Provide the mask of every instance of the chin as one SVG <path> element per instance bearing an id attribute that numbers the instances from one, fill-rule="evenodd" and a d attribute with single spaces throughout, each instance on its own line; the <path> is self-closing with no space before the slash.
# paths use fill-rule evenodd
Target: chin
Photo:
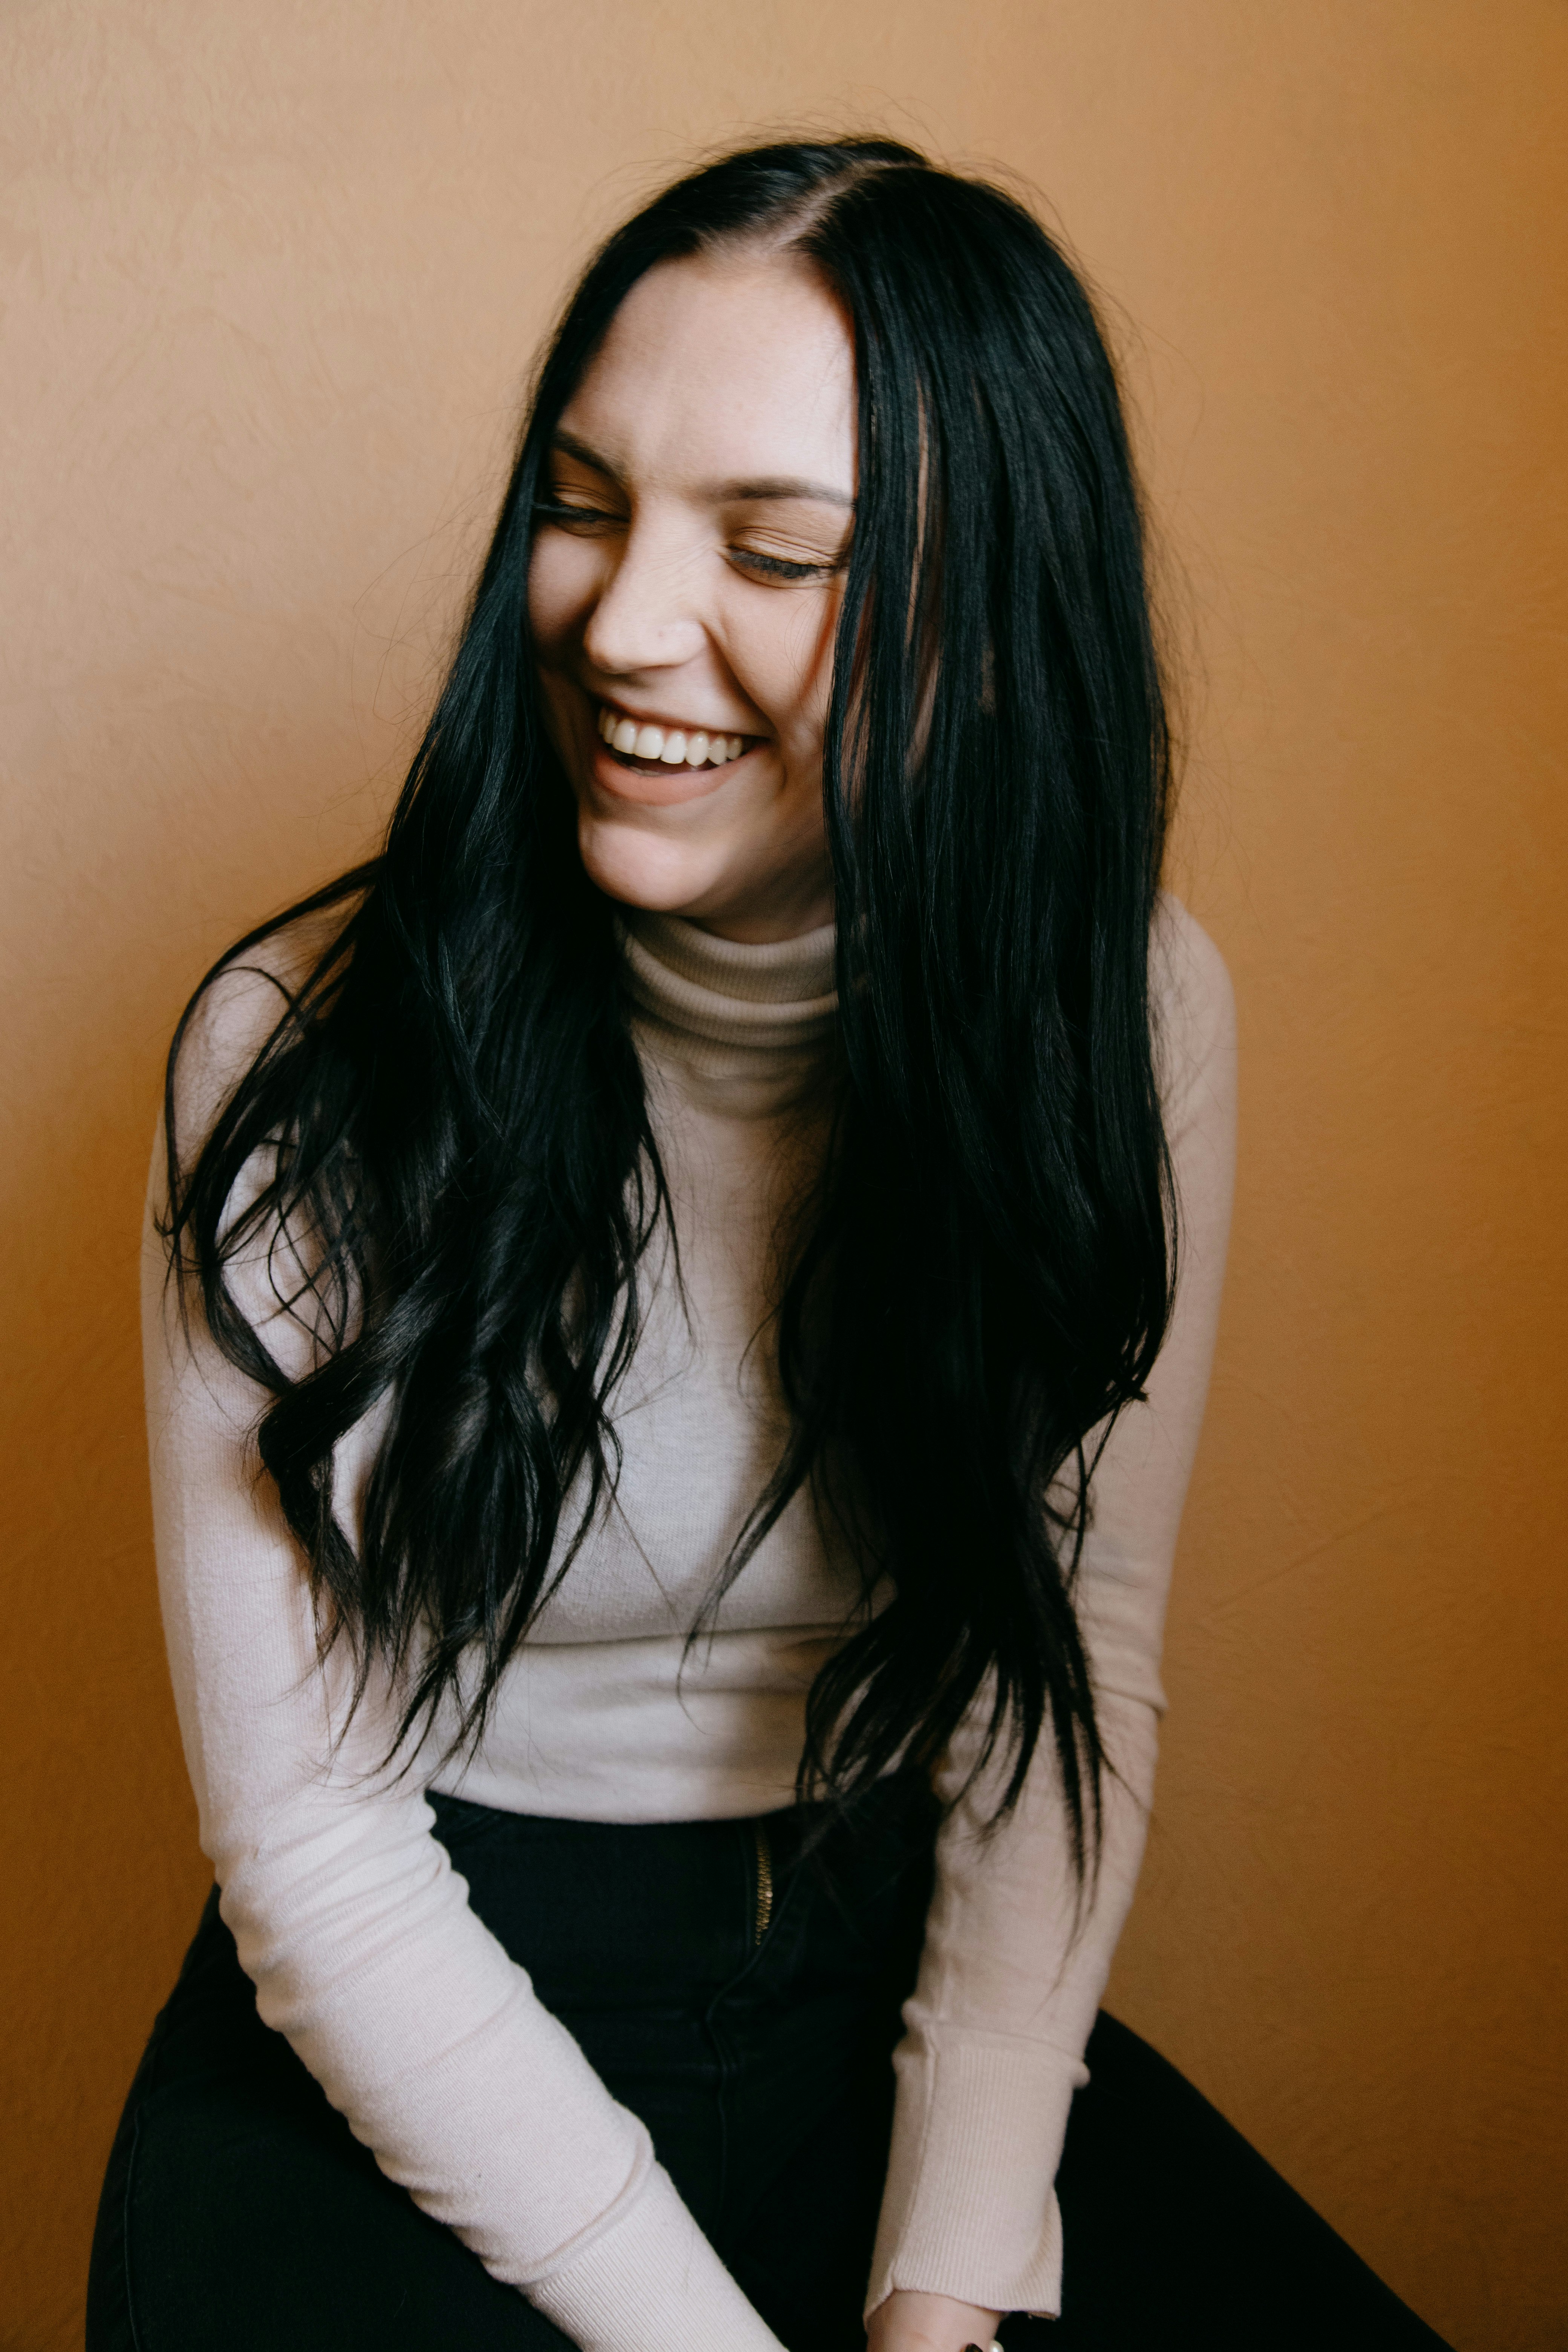
<path id="1" fill-rule="evenodd" d="M 664 841 L 642 829 L 586 819 L 579 826 L 579 848 L 585 872 L 599 889 L 617 902 L 650 911 L 679 915 L 699 912 L 712 899 L 721 876 L 718 860 L 695 856 L 689 844 Z"/>

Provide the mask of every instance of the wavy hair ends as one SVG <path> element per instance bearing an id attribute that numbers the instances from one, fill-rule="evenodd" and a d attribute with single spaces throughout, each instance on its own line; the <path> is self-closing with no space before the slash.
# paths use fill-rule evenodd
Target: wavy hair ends
<path id="1" fill-rule="evenodd" d="M 627 1020 L 611 908 L 581 869 L 569 793 L 542 732 L 527 646 L 526 575 L 537 470 L 556 421 L 628 289 L 657 263 L 746 243 L 795 253 L 835 288 L 854 330 L 860 478 L 825 751 L 826 814 L 835 879 L 845 1083 L 826 1162 L 774 1326 L 793 1435 L 730 1553 L 703 1622 L 803 1485 L 855 1535 L 868 1604 L 811 1690 L 799 1790 L 842 1802 L 900 1765 L 932 1772 L 968 1719 L 979 1727 L 973 1771 L 996 1760 L 999 1818 L 1048 1738 L 1081 1874 L 1097 1845 L 1104 1759 L 1074 1596 L 1096 1444 L 1142 1386 L 1163 1339 L 1173 1286 L 1173 1203 L 1153 1068 L 1148 957 L 1166 817 L 1170 755 L 1145 585 L 1142 513 L 1111 365 L 1087 295 L 1054 243 L 1011 197 L 885 141 L 778 143 L 730 155 L 669 188 L 614 236 L 589 267 L 555 333 L 452 666 L 377 860 L 303 905 L 352 910 L 187 1164 L 170 1124 L 171 1262 L 223 1352 L 270 1391 L 258 1442 L 330 1624 L 400 1676 L 403 1738 L 450 1705 L 458 1745 L 479 1738 L 502 1671 L 579 1550 L 617 1472 L 612 1397 L 642 1328 L 642 1260 L 670 1208 Z M 277 1156 L 244 1226 L 309 1233 L 318 1357 L 292 1377 L 264 1349 L 232 1291 L 234 1188 L 264 1148 Z M 386 1414 L 354 1542 L 333 1508 L 332 1450 L 374 1403 Z M 224 964 L 303 911 L 289 908 Z"/>

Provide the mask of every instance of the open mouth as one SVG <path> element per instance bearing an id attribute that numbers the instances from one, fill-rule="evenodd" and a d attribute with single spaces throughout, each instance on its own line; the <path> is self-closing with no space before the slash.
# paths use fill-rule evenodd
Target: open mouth
<path id="1" fill-rule="evenodd" d="M 597 732 L 618 762 L 637 772 L 647 773 L 689 772 L 721 766 L 742 756 L 759 738 L 663 726 L 636 719 L 607 704 L 601 704 L 596 723 Z"/>

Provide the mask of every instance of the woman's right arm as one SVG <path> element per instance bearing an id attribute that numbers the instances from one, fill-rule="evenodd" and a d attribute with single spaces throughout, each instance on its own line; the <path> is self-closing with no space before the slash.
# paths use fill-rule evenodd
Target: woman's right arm
<path id="1" fill-rule="evenodd" d="M 417 1769 L 400 1781 L 384 1763 L 397 1713 L 385 1679 L 374 1679 L 351 1721 L 349 1644 L 320 1661 L 307 1567 L 256 1456 L 254 1428 L 268 1400 L 213 1344 L 194 1298 L 186 1332 L 151 1213 L 163 1201 L 163 1136 L 154 1157 L 143 1278 L 147 1402 L 160 1595 L 184 1751 L 226 1920 L 267 2024 L 282 2032 L 384 2172 L 589 2352 L 779 2352 L 773 2337 L 712 2251 L 655 2158 L 646 2126 L 611 2096 L 575 2043 L 476 1915 L 433 1826 Z M 176 1119 L 182 1149 L 205 1131 L 225 1090 L 275 1020 L 280 1001 L 270 981 L 237 971 L 209 992 L 183 1053 Z M 299 1341 L 253 1253 L 230 1279 L 275 1354 Z"/>

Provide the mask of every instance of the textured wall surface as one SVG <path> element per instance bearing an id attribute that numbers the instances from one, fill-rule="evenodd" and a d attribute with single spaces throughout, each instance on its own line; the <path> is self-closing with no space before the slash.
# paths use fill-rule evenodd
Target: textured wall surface
<path id="1" fill-rule="evenodd" d="M 1241 1000 L 1246 1104 L 1233 1281 L 1171 1623 L 1169 1735 L 1147 1879 L 1120 1961 L 1114 1997 L 1463 2352 L 1546 2352 L 1568 2341 L 1562 1647 L 1564 1611 L 1564 495 L 1567 14 L 1558 0 L 331 0 L 10 1 L 0 12 L 0 511 L 4 1189 L 5 1936 L 0 1942 L 0 2344 L 41 2352 L 77 2341 L 89 2219 L 116 2110 L 205 1884 L 165 1682 L 149 1546 L 133 1300 L 135 1234 L 162 1050 L 183 997 L 228 937 L 362 850 L 385 808 L 497 484 L 531 351 L 588 242 L 676 159 L 766 122 L 875 123 L 1033 182 L 1111 304 L 1172 563 L 1176 628 L 1198 659 L 1176 879 L 1230 957 Z"/>

